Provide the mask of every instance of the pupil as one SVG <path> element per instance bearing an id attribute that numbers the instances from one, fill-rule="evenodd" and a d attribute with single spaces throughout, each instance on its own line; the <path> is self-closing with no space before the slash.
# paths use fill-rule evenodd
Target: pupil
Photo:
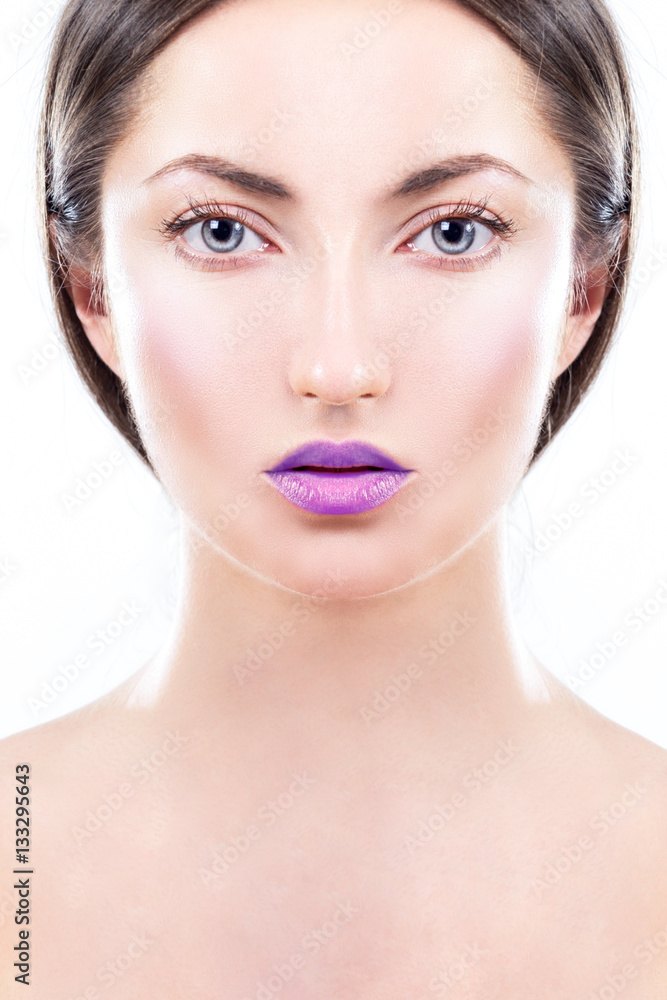
<path id="1" fill-rule="evenodd" d="M 452 219 L 450 220 L 442 220 L 433 226 L 433 234 L 436 244 L 447 253 L 467 251 L 474 242 L 475 238 L 475 223 L 470 221 Z"/>
<path id="2" fill-rule="evenodd" d="M 206 222 L 202 229 L 204 240 L 211 249 L 217 250 L 222 249 L 233 250 L 242 242 L 244 231 L 244 226 L 236 220 L 226 219 L 213 219 Z"/>
<path id="3" fill-rule="evenodd" d="M 457 221 L 446 221 L 446 220 L 441 223 L 443 235 L 447 242 L 455 244 L 461 242 L 464 234 L 464 227 L 462 223 Z"/>

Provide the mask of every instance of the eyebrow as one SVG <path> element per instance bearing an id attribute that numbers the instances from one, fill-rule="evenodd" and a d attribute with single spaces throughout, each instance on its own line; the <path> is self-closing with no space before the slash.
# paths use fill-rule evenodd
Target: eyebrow
<path id="1" fill-rule="evenodd" d="M 296 200 L 295 194 L 286 186 L 276 179 L 247 170 L 221 157 L 189 154 L 169 162 L 146 179 L 143 183 L 148 184 L 160 178 L 185 169 L 207 174 L 228 182 L 240 188 L 283 200 Z"/>
<path id="2" fill-rule="evenodd" d="M 505 160 L 486 154 L 476 154 L 451 157 L 422 168 L 404 178 L 381 199 L 385 203 L 428 191 L 447 181 L 482 171 L 495 170 L 508 174 L 528 184 L 534 183 L 524 174 Z M 296 193 L 281 181 L 276 178 L 250 171 L 221 157 L 191 154 L 170 161 L 142 182 L 146 184 L 182 170 L 190 170 L 210 175 L 242 189 L 265 195 L 278 200 L 297 201 Z"/>
<path id="3" fill-rule="evenodd" d="M 417 193 L 428 191 L 441 184 L 453 179 L 479 172 L 491 170 L 500 171 L 531 185 L 535 182 L 505 160 L 486 154 L 456 156 L 440 161 L 417 171 L 403 180 L 385 196 L 384 201 L 388 202 Z"/>

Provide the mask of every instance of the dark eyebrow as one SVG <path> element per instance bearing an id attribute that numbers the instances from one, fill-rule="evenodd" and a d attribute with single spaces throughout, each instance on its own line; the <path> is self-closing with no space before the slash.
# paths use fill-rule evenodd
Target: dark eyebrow
<path id="1" fill-rule="evenodd" d="M 295 194 L 279 180 L 250 171 L 220 157 L 194 154 L 189 154 L 171 161 L 159 169 L 142 183 L 147 184 L 161 177 L 186 169 L 208 174 L 246 190 L 284 200 L 295 200 Z"/>
<path id="2" fill-rule="evenodd" d="M 422 168 L 404 179 L 386 195 L 383 201 L 387 202 L 414 194 L 428 191 L 444 182 L 484 170 L 496 170 L 501 171 L 532 185 L 534 182 L 506 161 L 486 154 L 456 156 Z"/>
<path id="3" fill-rule="evenodd" d="M 195 154 L 189 154 L 166 163 L 142 183 L 147 184 L 161 177 L 186 169 L 208 174 L 243 189 L 266 195 L 276 199 L 295 201 L 297 196 L 290 188 L 277 179 L 251 171 L 220 157 Z M 447 181 L 485 170 L 499 170 L 530 184 L 535 183 L 506 161 L 486 154 L 455 156 L 420 169 L 405 178 L 381 199 L 385 203 L 417 193 L 426 192 Z"/>

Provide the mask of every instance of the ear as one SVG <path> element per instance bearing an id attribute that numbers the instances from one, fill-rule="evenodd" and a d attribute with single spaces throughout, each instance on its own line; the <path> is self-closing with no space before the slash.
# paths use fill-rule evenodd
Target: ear
<path id="1" fill-rule="evenodd" d="M 607 266 L 598 266 L 586 272 L 577 291 L 573 297 L 574 301 L 566 323 L 555 373 L 555 378 L 564 372 L 580 353 L 589 339 L 598 320 L 611 286 Z"/>
<path id="2" fill-rule="evenodd" d="M 72 266 L 69 271 L 66 287 L 75 308 L 78 317 L 89 340 L 100 358 L 123 380 L 124 375 L 122 363 L 117 348 L 110 318 L 106 310 L 100 294 L 99 283 L 91 272 L 81 267 Z"/>

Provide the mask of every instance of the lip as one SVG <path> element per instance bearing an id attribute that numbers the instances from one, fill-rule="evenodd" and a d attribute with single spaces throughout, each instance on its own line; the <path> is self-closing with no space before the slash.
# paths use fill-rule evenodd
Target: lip
<path id="1" fill-rule="evenodd" d="M 406 469 L 378 448 L 362 441 L 333 442 L 324 440 L 311 442 L 301 446 L 286 456 L 275 466 L 264 472 L 276 488 L 291 504 L 318 514 L 355 514 L 370 510 L 388 501 L 404 484 L 414 470 Z"/>

